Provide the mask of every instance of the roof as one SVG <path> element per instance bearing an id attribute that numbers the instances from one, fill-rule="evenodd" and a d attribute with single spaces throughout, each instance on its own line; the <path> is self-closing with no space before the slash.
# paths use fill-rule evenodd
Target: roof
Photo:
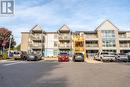
<path id="1" fill-rule="evenodd" d="M 82 32 L 87 33 L 91 33 L 89 34 L 94 33 L 98 33 L 95 31 L 76 31 L 76 33 Z"/>
<path id="2" fill-rule="evenodd" d="M 68 26 L 64 24 L 59 30 L 60 31 L 70 31 L 69 27 Z"/>
<path id="3" fill-rule="evenodd" d="M 57 34 L 57 32 L 46 32 L 46 34 Z"/>
<path id="4" fill-rule="evenodd" d="M 30 30 L 35 31 L 42 31 L 42 29 L 40 25 L 36 25 Z"/>
<path id="5" fill-rule="evenodd" d="M 100 29 L 101 25 L 102 26 L 106 23 L 108 23 L 115 27 L 115 28 L 119 30 L 110 20 L 106 20 L 102 22 L 96 29 L 96 30 Z"/>

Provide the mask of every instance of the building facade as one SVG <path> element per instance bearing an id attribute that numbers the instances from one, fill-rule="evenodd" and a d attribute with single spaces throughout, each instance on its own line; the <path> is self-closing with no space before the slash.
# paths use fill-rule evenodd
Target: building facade
<path id="1" fill-rule="evenodd" d="M 58 48 L 58 36 L 57 32 L 46 32 L 45 39 L 45 44 L 44 42 L 45 46 L 45 55 L 46 57 L 57 56 L 59 51 Z"/>
<path id="2" fill-rule="evenodd" d="M 72 33 L 68 26 L 67 25 L 63 25 L 58 31 L 57 34 L 58 32 L 58 45 L 59 53 L 64 52 L 65 52 L 71 55 L 72 53 Z"/>
<path id="3" fill-rule="evenodd" d="M 73 37 L 76 33 L 77 34 L 85 39 L 83 39 L 84 44 L 83 44 L 85 52 L 87 57 L 93 57 L 96 53 L 101 52 L 109 52 L 122 53 L 126 53 L 130 52 L 130 31 L 120 31 L 113 23 L 108 20 L 107 20 L 102 23 L 93 31 L 80 31 L 72 32 L 69 28 L 68 26 L 64 25 L 57 31 L 55 32 L 46 32 L 39 28 L 38 26 L 34 28 L 29 32 L 22 32 L 21 49 L 21 50 L 25 51 L 29 51 L 29 50 L 42 52 L 43 56 L 56 56 L 61 52 L 66 52 L 70 54 L 70 55 L 73 54 L 74 50 L 77 49 L 74 45 L 75 45 Z M 36 34 L 36 32 L 38 37 L 34 38 L 37 40 L 33 40 L 32 44 L 34 45 L 37 41 L 38 45 L 38 47 L 35 46 L 35 49 L 31 47 L 30 46 L 30 41 L 32 41 L 32 39 L 30 39 L 31 35 L 32 34 Z M 39 36 L 41 37 L 39 41 Z M 37 29 L 39 29 L 39 33 L 38 31 Z M 27 40 L 29 41 L 24 41 Z M 25 43 L 27 44 L 24 44 Z"/>

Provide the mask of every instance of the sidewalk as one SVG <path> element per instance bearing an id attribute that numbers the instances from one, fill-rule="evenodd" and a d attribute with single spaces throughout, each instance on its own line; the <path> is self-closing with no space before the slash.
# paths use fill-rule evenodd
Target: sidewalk
<path id="1" fill-rule="evenodd" d="M 0 63 L 12 62 L 15 62 L 11 60 L 12 61 L 8 60 L 0 60 Z"/>
<path id="2" fill-rule="evenodd" d="M 88 63 L 96 63 L 94 64 L 98 63 L 102 63 L 104 62 L 93 60 L 95 59 L 87 58 L 85 61 Z"/>
<path id="3" fill-rule="evenodd" d="M 47 57 L 41 58 L 44 60 L 58 60 L 58 58 L 48 57 L 50 58 Z"/>

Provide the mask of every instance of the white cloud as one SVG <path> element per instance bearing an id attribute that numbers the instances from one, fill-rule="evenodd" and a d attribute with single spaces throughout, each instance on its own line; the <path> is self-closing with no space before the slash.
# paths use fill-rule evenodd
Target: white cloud
<path id="1" fill-rule="evenodd" d="M 130 23 L 130 11 L 129 7 L 125 7 L 127 6 L 121 4 L 122 7 L 120 7 L 120 3 L 118 2 L 115 3 L 113 0 L 102 0 L 97 2 L 96 0 L 48 0 L 48 2 L 41 2 L 44 0 L 37 0 L 39 1 L 33 0 L 26 0 L 28 1 L 16 3 L 16 12 L 15 16 L 9 17 L 0 17 L 0 26 L 5 26 L 12 30 L 14 32 L 15 36 L 20 37 L 21 35 L 20 33 L 23 31 L 29 31 L 35 24 L 39 24 L 42 25 L 45 31 L 55 31 L 63 25 L 61 24 L 67 24 L 73 30 L 94 30 L 100 23 L 106 19 L 110 19 L 116 25 L 118 24 L 121 28 L 122 30 L 125 26 L 129 28 L 130 26 L 129 21 Z"/>

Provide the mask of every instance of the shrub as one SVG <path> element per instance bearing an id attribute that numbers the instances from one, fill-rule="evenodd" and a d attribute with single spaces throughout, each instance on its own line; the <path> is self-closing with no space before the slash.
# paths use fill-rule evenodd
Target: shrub
<path id="1" fill-rule="evenodd" d="M 7 59 L 8 57 L 8 53 L 3 53 L 3 59 Z"/>

